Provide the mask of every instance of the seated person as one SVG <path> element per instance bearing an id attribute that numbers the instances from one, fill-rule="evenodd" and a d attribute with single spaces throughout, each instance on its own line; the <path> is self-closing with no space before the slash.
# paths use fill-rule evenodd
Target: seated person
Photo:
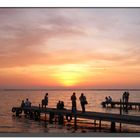
<path id="1" fill-rule="evenodd" d="M 108 97 L 105 97 L 105 103 L 106 101 L 107 105 L 109 100 Z"/>
<path id="2" fill-rule="evenodd" d="M 112 101 L 112 99 L 109 95 L 108 100 L 108 102 L 111 103 Z"/>

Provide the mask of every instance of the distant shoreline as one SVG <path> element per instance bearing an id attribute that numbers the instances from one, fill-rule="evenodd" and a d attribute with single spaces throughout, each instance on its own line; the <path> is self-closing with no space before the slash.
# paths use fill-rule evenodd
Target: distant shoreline
<path id="1" fill-rule="evenodd" d="M 123 88 L 119 89 L 95 89 L 89 88 L 91 89 L 87 88 L 82 88 L 84 89 L 80 88 L 71 88 L 67 89 L 61 88 L 63 89 L 59 88 L 48 89 L 50 88 L 47 89 L 47 88 L 44 89 L 0 89 L 0 91 L 140 91 L 140 89 L 131 89 L 133 88 L 129 89 L 126 88 L 122 89 Z"/>

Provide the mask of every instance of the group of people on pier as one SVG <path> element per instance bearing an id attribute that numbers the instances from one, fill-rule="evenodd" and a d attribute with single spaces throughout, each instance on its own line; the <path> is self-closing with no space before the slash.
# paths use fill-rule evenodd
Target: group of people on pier
<path id="1" fill-rule="evenodd" d="M 129 99 L 129 92 L 127 91 L 125 91 L 122 96 L 123 102 L 128 103 Z"/>
<path id="2" fill-rule="evenodd" d="M 81 95 L 79 98 L 82 109 L 82 112 L 85 112 L 85 105 L 88 104 L 87 99 L 86 101 L 86 97 L 82 92 Z M 76 107 L 77 109 L 76 104 L 77 97 L 76 99 L 76 94 L 74 91 L 72 97 L 71 95 L 72 107 L 72 111 L 76 111 Z"/>
<path id="3" fill-rule="evenodd" d="M 82 112 L 85 112 L 85 105 L 88 104 L 87 99 L 86 101 L 86 97 L 82 92 L 81 95 L 79 98 L 82 110 Z M 71 95 L 72 107 L 72 111 L 76 111 L 77 110 L 76 101 L 77 99 L 76 94 L 74 91 L 72 97 Z M 45 105 L 45 108 L 48 104 L 48 93 L 46 93 L 44 99 L 42 99 L 42 107 L 44 107 Z M 58 101 L 58 102 L 56 106 L 57 109 L 64 109 L 64 102 L 62 101 Z"/>
<path id="4" fill-rule="evenodd" d="M 23 100 L 22 99 L 21 105 L 22 109 L 24 107 L 31 107 L 31 103 L 27 97 L 25 101 Z"/>
<path id="5" fill-rule="evenodd" d="M 59 100 L 56 107 L 57 109 L 62 110 L 64 109 L 64 102 Z"/>
<path id="6" fill-rule="evenodd" d="M 106 97 L 108 96 L 105 97 L 105 102 L 108 104 L 112 102 L 112 98 L 110 96 Z"/>
<path id="7" fill-rule="evenodd" d="M 80 97 L 79 98 L 82 110 L 82 112 L 85 112 L 85 107 L 88 103 L 85 95 L 83 94 L 85 93 L 81 93 Z M 76 111 L 77 109 L 77 102 L 76 104 L 77 99 L 76 94 L 74 91 L 71 97 L 72 107 L 72 112 Z M 31 103 L 27 97 L 25 101 L 23 99 L 21 105 L 22 109 L 24 107 L 31 107 Z M 122 96 L 122 99 L 124 103 L 128 103 L 129 99 L 129 92 L 125 91 Z M 48 94 L 47 92 L 42 100 L 42 109 L 45 105 L 45 109 L 48 104 Z M 56 106 L 57 109 L 64 109 L 64 102 L 62 101 L 58 101 L 57 105 Z M 106 97 L 108 96 L 105 97 L 105 102 L 108 104 L 112 102 L 112 98 L 110 96 Z M 127 109 L 127 104 L 126 107 Z"/>

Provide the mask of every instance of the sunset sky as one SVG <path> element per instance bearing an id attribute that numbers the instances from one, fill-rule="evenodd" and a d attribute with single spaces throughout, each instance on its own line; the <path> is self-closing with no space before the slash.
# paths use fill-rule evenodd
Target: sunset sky
<path id="1" fill-rule="evenodd" d="M 103 88 L 140 88 L 140 8 L 109 8 L 43 8 L 0 8 L 0 88 L 27 88 L 62 87 L 80 87 Z"/>

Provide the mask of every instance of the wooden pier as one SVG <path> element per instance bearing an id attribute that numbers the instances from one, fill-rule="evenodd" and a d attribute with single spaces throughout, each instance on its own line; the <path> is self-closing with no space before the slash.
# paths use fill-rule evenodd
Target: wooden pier
<path id="1" fill-rule="evenodd" d="M 37 120 L 39 120 L 42 113 L 45 114 L 49 114 L 49 123 L 53 123 L 55 119 L 55 115 L 59 116 L 58 117 L 58 120 L 59 124 L 63 124 L 64 122 L 64 117 L 65 117 L 67 121 L 71 121 L 73 117 L 74 121 L 74 128 L 77 129 L 77 118 L 81 118 L 90 119 L 95 121 L 98 120 L 99 122 L 99 126 L 101 129 L 101 122 L 104 121 L 110 122 L 110 126 L 111 132 L 115 132 L 116 130 L 116 123 L 122 124 L 121 123 L 127 124 L 140 125 L 140 117 L 138 116 L 122 115 L 118 114 L 108 113 L 95 112 L 87 111 L 83 113 L 84 112 L 78 111 L 72 112 L 72 111 L 67 109 L 61 110 L 60 110 L 53 108 L 43 108 L 35 106 L 31 106 L 33 107 L 23 107 L 25 108 L 18 107 L 14 107 L 12 108 L 12 112 L 16 114 L 16 116 L 18 116 L 22 114 L 22 112 L 30 118 Z M 121 130 L 121 126 L 120 124 L 120 128 Z"/>
<path id="2" fill-rule="evenodd" d="M 122 106 L 123 107 L 127 106 L 128 109 L 136 109 L 140 110 L 140 102 L 128 102 L 128 103 L 116 101 L 108 102 L 103 101 L 105 102 L 102 102 L 101 104 L 103 108 L 108 107 L 109 107 L 113 108 Z"/>

